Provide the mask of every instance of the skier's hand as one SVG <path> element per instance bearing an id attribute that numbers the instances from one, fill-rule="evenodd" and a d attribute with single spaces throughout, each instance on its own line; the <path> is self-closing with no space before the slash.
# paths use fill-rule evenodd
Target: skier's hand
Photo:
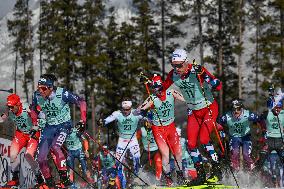
<path id="1" fill-rule="evenodd" d="M 89 158 L 90 156 L 88 150 L 86 150 L 85 153 L 86 158 Z"/>
<path id="2" fill-rule="evenodd" d="M 220 137 L 224 139 L 226 136 L 226 135 L 224 131 L 219 131 L 219 133 Z"/>
<path id="3" fill-rule="evenodd" d="M 102 118 L 101 118 L 97 121 L 97 125 L 104 126 L 104 122 Z"/>
<path id="4" fill-rule="evenodd" d="M 75 126 L 76 129 L 80 132 L 84 132 L 85 128 L 85 124 L 81 119 Z"/>
<path id="5" fill-rule="evenodd" d="M 199 75 L 203 73 L 203 67 L 201 65 L 197 64 L 193 64 L 193 67 L 197 75 L 198 74 Z"/>
<path id="6" fill-rule="evenodd" d="M 274 116 L 278 116 L 281 110 L 281 108 L 276 107 L 272 109 L 272 112 Z"/>

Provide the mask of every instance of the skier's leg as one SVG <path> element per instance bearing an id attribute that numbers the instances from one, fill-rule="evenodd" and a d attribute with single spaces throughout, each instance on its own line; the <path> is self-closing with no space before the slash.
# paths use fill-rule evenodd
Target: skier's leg
<path id="1" fill-rule="evenodd" d="M 56 160 L 55 162 L 57 167 L 61 182 L 63 183 L 65 187 L 72 185 L 67 173 L 66 160 L 65 156 L 61 148 L 67 136 L 70 132 L 72 126 L 71 125 L 71 121 L 69 121 L 56 126 L 56 133 L 53 139 L 52 144 L 52 149 L 54 154 L 56 158 Z"/>
<path id="2" fill-rule="evenodd" d="M 130 152 L 133 158 L 133 161 L 134 171 L 137 175 L 138 174 L 140 166 L 140 148 L 136 137 L 133 137 L 129 145 Z"/>
<path id="3" fill-rule="evenodd" d="M 124 148 L 126 148 L 129 141 L 129 139 L 124 139 L 120 137 L 119 136 L 118 143 L 116 149 L 116 157 L 119 161 L 123 161 L 124 159 L 124 157 L 126 153 L 127 149 Z"/>
<path id="4" fill-rule="evenodd" d="M 48 125 L 41 131 L 41 135 L 40 140 L 38 146 L 38 154 L 37 161 L 39 165 L 41 172 L 44 177 L 46 181 L 46 184 L 50 187 L 54 187 L 55 183 L 54 180 L 51 175 L 50 169 L 48 165 L 48 159 L 47 157 L 51 147 L 53 136 L 56 130 L 55 129 L 55 128 L 49 125 Z"/>
<path id="5" fill-rule="evenodd" d="M 180 138 L 176 130 L 174 122 L 168 126 L 167 127 L 167 133 L 168 139 L 170 150 L 172 150 L 172 152 L 177 161 L 175 164 L 178 163 L 178 165 L 176 165 L 177 170 L 179 170 L 178 167 L 181 169 L 182 169 L 182 150 L 180 142 Z"/>
<path id="6" fill-rule="evenodd" d="M 245 162 L 247 169 L 247 170 L 251 171 L 252 170 L 253 162 L 252 158 L 251 157 L 252 147 L 252 143 L 250 139 L 250 135 L 248 135 L 242 138 L 243 142 L 242 141 L 243 145 L 243 158 Z"/>
<path id="7" fill-rule="evenodd" d="M 172 180 L 172 176 L 170 171 L 169 154 L 169 147 L 168 145 L 165 136 L 166 138 L 165 125 L 164 127 L 152 126 L 152 130 L 153 134 L 154 137 L 158 147 L 161 155 L 162 157 L 162 164 L 163 170 L 165 174 L 166 180 L 168 186 L 172 185 L 173 181 Z"/>
<path id="8" fill-rule="evenodd" d="M 218 157 L 213 145 L 210 142 L 210 135 L 215 126 L 217 117 L 218 115 L 218 105 L 216 101 L 214 101 L 209 107 L 211 111 L 212 114 L 210 116 L 210 111 L 207 109 L 203 119 L 203 123 L 201 124 L 200 133 L 200 143 L 204 145 L 206 150 L 209 154 L 212 160 L 212 170 L 211 177 L 207 180 L 210 182 L 214 180 L 214 182 L 217 180 L 221 180 L 222 178 L 222 174 L 221 167 L 218 160 Z"/>
<path id="9" fill-rule="evenodd" d="M 168 141 L 170 149 L 171 150 L 174 157 L 175 167 L 176 167 L 177 179 L 178 184 L 182 184 L 184 180 L 182 168 L 182 150 L 180 141 L 180 137 L 177 132 L 174 123 L 173 123 L 168 126 L 167 127 L 167 133 Z"/>
<path id="10" fill-rule="evenodd" d="M 156 180 L 160 180 L 161 179 L 162 171 L 162 159 L 161 155 L 159 151 L 157 151 L 154 156 L 155 167 L 156 173 Z"/>
<path id="11" fill-rule="evenodd" d="M 197 185 L 201 184 L 205 182 L 206 176 L 203 166 L 202 162 L 202 158 L 198 149 L 197 148 L 197 140 L 199 132 L 201 121 L 202 123 L 202 117 L 201 119 L 198 111 L 189 111 L 187 126 L 188 145 L 188 149 L 192 158 L 193 162 L 197 172 L 197 177 L 190 182 L 189 185 Z"/>
<path id="12" fill-rule="evenodd" d="M 241 139 L 238 137 L 230 137 L 230 141 L 229 143 L 231 155 L 231 164 L 232 168 L 236 171 L 239 171 L 240 169 L 240 145 Z"/>
<path id="13" fill-rule="evenodd" d="M 69 168 L 70 166 L 70 171 L 69 173 L 70 179 L 73 183 L 74 181 L 74 171 L 73 173 L 74 165 L 75 157 L 74 155 L 75 151 L 73 150 L 68 150 L 67 160 L 66 161 L 68 162 L 66 162 L 68 166 Z"/>
<path id="14" fill-rule="evenodd" d="M 17 130 L 16 129 L 15 135 L 11 143 L 10 160 L 11 166 L 12 178 L 11 180 L 7 182 L 6 186 L 15 186 L 19 185 L 19 162 L 17 159 L 17 157 L 22 148 L 26 146 L 28 141 L 25 136 L 25 134 Z"/>

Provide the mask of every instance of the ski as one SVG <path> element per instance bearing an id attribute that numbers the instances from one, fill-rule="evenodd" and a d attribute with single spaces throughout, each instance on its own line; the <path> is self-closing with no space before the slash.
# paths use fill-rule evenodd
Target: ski
<path id="1" fill-rule="evenodd" d="M 221 188 L 219 189 L 224 188 L 240 188 L 236 186 L 234 186 L 221 184 L 217 184 L 216 182 L 216 184 L 212 183 L 208 184 L 210 183 L 206 184 L 205 182 L 205 184 L 193 186 L 189 186 L 185 185 L 181 186 L 167 187 L 161 187 L 159 188 L 168 189 L 214 189 L 214 188 L 216 189 Z"/>

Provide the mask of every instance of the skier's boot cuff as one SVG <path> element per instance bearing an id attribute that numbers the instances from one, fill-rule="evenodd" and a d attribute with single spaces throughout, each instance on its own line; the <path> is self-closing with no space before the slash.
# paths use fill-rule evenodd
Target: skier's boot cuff
<path id="1" fill-rule="evenodd" d="M 189 182 L 187 185 L 189 186 L 193 186 L 200 185 L 204 184 L 206 180 L 206 176 L 205 171 L 203 167 L 203 164 L 196 164 L 195 166 L 197 173 L 197 177 Z"/>
<path id="2" fill-rule="evenodd" d="M 35 175 L 36 179 L 36 183 L 39 185 L 42 185 L 44 183 L 44 179 L 41 173 Z"/>
<path id="3" fill-rule="evenodd" d="M 47 185 L 49 189 L 55 189 L 56 186 L 54 181 L 53 178 L 54 177 L 50 177 L 45 179 L 46 183 L 46 185 Z"/>
<path id="4" fill-rule="evenodd" d="M 171 173 L 170 172 L 166 174 L 165 173 L 165 178 L 167 185 L 168 186 L 172 186 L 173 185 L 173 181 Z"/>
<path id="5" fill-rule="evenodd" d="M 66 187 L 73 185 L 72 184 L 72 182 L 71 182 L 69 177 L 67 173 L 67 170 L 59 170 L 58 172 L 59 174 L 61 183 Z"/>

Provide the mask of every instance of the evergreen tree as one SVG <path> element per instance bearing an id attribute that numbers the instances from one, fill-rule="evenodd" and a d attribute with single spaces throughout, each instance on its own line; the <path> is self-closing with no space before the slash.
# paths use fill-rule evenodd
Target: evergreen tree
<path id="1" fill-rule="evenodd" d="M 260 104 L 265 104 L 265 93 L 263 96 L 263 91 L 267 91 L 266 90 L 271 81 L 271 78 L 273 74 L 273 69 L 270 68 L 273 67 L 272 61 L 273 56 L 271 56 L 273 49 L 273 44 L 271 40 L 271 31 L 273 34 L 273 25 L 274 20 L 272 18 L 267 12 L 267 8 L 264 1 L 253 0 L 249 2 L 250 7 L 249 12 L 249 20 L 250 20 L 249 24 L 251 28 L 255 28 L 255 35 L 251 38 L 251 42 L 255 45 L 255 50 L 251 56 L 249 62 L 248 60 L 248 65 L 253 67 L 253 75 L 249 75 L 254 79 L 250 81 L 255 85 L 254 90 L 251 90 L 250 93 L 254 98 L 254 111 L 259 110 Z"/>
<path id="2" fill-rule="evenodd" d="M 204 32 L 205 34 L 204 41 L 210 49 L 212 54 L 209 55 L 204 58 L 204 63 L 212 64 L 217 71 L 216 76 L 223 82 L 223 86 L 219 94 L 219 111 L 221 115 L 224 109 L 228 107 L 230 101 L 238 95 L 235 86 L 237 86 L 237 76 L 234 70 L 236 67 L 236 61 L 234 55 L 234 47 L 236 39 L 235 35 L 237 30 L 237 25 L 234 23 L 237 23 L 236 11 L 235 7 L 239 6 L 237 1 L 227 1 L 219 0 L 217 1 L 213 1 L 207 5 L 209 12 L 206 17 L 208 23 L 207 28 Z"/>
<path id="3" fill-rule="evenodd" d="M 41 49 L 47 65 L 47 72 L 55 73 L 60 80 L 63 85 L 69 89 L 74 90 L 74 84 L 73 84 L 77 77 L 76 72 L 77 51 L 78 43 L 77 37 L 78 11 L 78 5 L 76 0 L 53 0 L 45 2 L 42 8 L 42 14 L 46 13 L 41 23 L 45 25 L 40 29 L 41 35 Z"/>
<path id="4" fill-rule="evenodd" d="M 159 45 L 161 53 L 158 53 L 158 57 L 162 59 L 162 78 L 165 79 L 165 65 L 166 61 L 169 61 L 170 56 L 174 49 L 178 47 L 183 46 L 183 44 L 178 44 L 177 39 L 186 37 L 186 33 L 187 29 L 184 28 L 183 25 L 188 19 L 188 12 L 190 5 L 187 0 L 161 0 L 159 1 L 155 1 L 151 2 L 151 8 L 155 17 L 153 18 L 157 17 L 158 25 L 157 32 L 156 36 L 161 39 Z"/>
<path id="5" fill-rule="evenodd" d="M 29 0 L 17 0 L 14 8 L 13 19 L 7 21 L 7 24 L 10 35 L 15 39 L 14 46 L 13 50 L 16 55 L 15 70 L 14 77 L 16 81 L 17 75 L 16 71 L 19 60 L 23 68 L 23 87 L 26 97 L 27 101 L 29 101 L 29 85 L 31 85 L 31 90 L 34 90 L 34 81 L 33 58 L 33 50 L 32 41 L 33 35 L 31 23 L 32 14 L 29 8 Z M 15 92 L 16 90 L 16 83 L 15 85 Z"/>

